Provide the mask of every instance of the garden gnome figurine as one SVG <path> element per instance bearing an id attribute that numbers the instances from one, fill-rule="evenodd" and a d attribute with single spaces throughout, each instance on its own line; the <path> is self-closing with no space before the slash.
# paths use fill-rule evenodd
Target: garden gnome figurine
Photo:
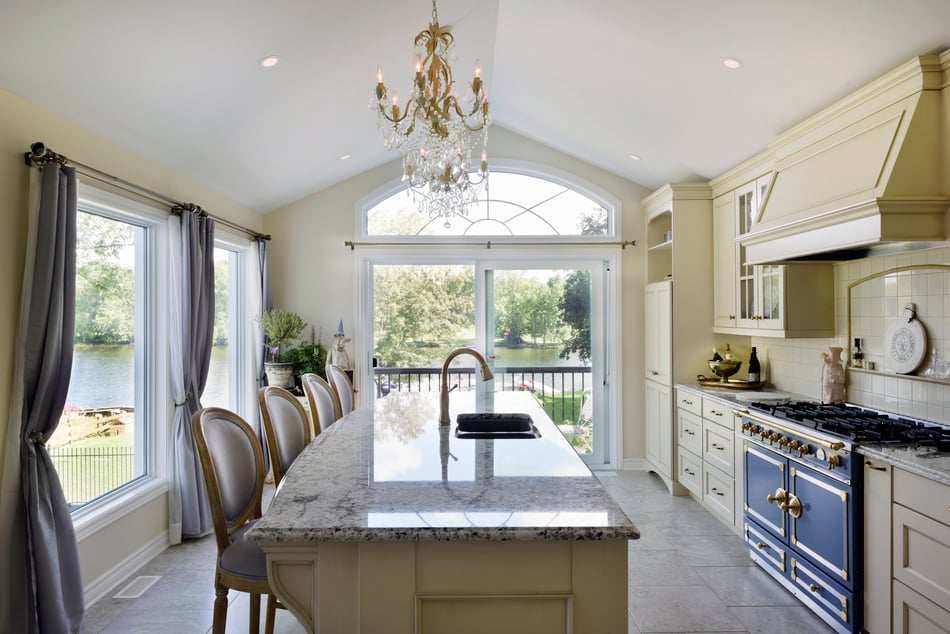
<path id="1" fill-rule="evenodd" d="M 334 344 L 327 357 L 327 365 L 335 365 L 345 369 L 350 369 L 350 363 L 348 354 L 345 349 L 345 345 L 352 339 L 345 336 L 341 318 L 338 329 L 334 335 Z"/>

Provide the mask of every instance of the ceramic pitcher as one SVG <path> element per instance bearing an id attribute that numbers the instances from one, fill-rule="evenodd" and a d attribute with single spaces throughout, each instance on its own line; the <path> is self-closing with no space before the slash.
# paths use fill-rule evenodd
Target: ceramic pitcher
<path id="1" fill-rule="evenodd" d="M 821 354 L 823 362 L 821 380 L 821 402 L 826 403 L 841 403 L 845 401 L 845 388 L 846 376 L 841 355 L 843 348 L 831 346 L 828 353 Z"/>

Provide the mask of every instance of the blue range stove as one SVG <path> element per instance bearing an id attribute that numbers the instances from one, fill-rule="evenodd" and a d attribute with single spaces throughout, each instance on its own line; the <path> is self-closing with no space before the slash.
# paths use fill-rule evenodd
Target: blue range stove
<path id="1" fill-rule="evenodd" d="M 835 630 L 844 633 L 860 632 L 862 627 L 863 549 L 863 465 L 855 451 L 861 443 L 890 444 L 914 447 L 918 454 L 950 452 L 950 427 L 934 423 L 919 421 L 852 405 L 795 401 L 778 404 L 752 403 L 748 410 L 733 410 L 742 417 L 744 491 L 744 536 L 753 560 L 806 604 Z"/>

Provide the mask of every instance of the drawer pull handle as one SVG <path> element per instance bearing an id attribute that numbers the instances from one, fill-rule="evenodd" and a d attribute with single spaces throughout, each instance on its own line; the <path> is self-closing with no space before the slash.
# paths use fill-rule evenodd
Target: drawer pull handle
<path id="1" fill-rule="evenodd" d="M 768 547 L 768 545 L 762 542 L 758 542 L 757 544 L 756 542 L 756 548 L 761 550 L 763 549 L 767 549 Z"/>
<path id="2" fill-rule="evenodd" d="M 691 400 L 683 399 L 681 402 L 687 405 L 693 405 L 693 403 Z"/>
<path id="3" fill-rule="evenodd" d="M 651 370 L 651 374 L 654 376 L 658 376 L 659 374 L 659 372 L 654 370 Z"/>
<path id="4" fill-rule="evenodd" d="M 691 476 L 695 475 L 695 472 L 690 470 L 689 468 L 684 467 L 684 472 Z"/>
<path id="5" fill-rule="evenodd" d="M 710 410 L 712 414 L 716 416 L 721 417 L 723 416 L 723 412 L 715 410 Z"/>
<path id="6" fill-rule="evenodd" d="M 687 435 L 695 436 L 695 432 L 687 429 L 685 430 L 684 430 Z"/>
<path id="7" fill-rule="evenodd" d="M 884 467 L 876 466 L 869 460 L 867 460 L 866 462 L 865 460 L 865 465 L 871 469 L 877 471 L 886 472 L 888 468 Z"/>
<path id="8" fill-rule="evenodd" d="M 821 587 L 815 584 L 810 584 L 808 587 L 809 590 L 814 593 L 818 591 Z"/>
<path id="9" fill-rule="evenodd" d="M 724 496 L 725 494 L 717 489 L 716 487 L 712 487 L 711 491 L 717 495 L 720 496 Z"/>
<path id="10" fill-rule="evenodd" d="M 712 447 L 717 450 L 722 451 L 726 448 L 725 447 L 717 444 L 716 443 L 712 443 Z"/>

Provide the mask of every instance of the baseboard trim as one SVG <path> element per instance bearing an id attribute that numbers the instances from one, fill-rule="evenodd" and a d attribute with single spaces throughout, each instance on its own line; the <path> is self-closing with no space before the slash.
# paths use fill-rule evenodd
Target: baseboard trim
<path id="1" fill-rule="evenodd" d="M 625 459 L 622 467 L 624 471 L 649 471 L 650 466 L 646 459 Z"/>
<path id="2" fill-rule="evenodd" d="M 87 608 L 103 598 L 108 596 L 140 568 L 162 552 L 170 545 L 168 531 L 166 530 L 141 547 L 128 557 L 114 566 L 104 574 L 84 586 L 85 604 Z"/>

